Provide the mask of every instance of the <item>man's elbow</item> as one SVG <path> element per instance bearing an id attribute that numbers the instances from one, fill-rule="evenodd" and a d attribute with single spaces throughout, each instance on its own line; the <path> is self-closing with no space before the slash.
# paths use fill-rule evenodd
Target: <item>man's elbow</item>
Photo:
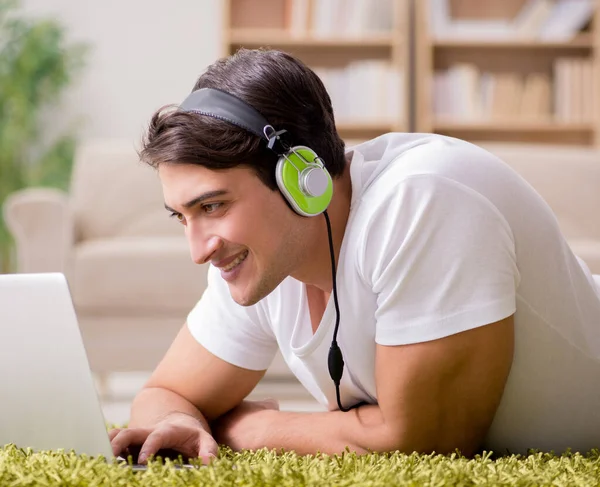
<path id="1" fill-rule="evenodd" d="M 420 453 L 432 453 L 437 449 L 432 435 L 425 431 L 412 431 L 408 428 L 401 428 L 391 425 L 386 427 L 381 435 L 381 452 L 393 452 L 397 451 L 408 454 L 415 452 Z"/>
<path id="2" fill-rule="evenodd" d="M 470 457 L 477 451 L 481 443 L 473 438 L 463 437 L 445 438 L 443 431 L 435 431 L 431 429 L 416 429 L 399 427 L 391 425 L 382 425 L 381 430 L 372 436 L 371 447 L 364 448 L 367 445 L 362 445 L 364 450 L 372 451 L 381 453 L 392 452 L 429 454 L 433 453 L 444 454 L 449 454 L 458 451 L 465 456 Z"/>
<path id="3" fill-rule="evenodd" d="M 416 451 L 425 453 L 433 451 L 433 447 L 427 439 L 425 435 L 416 435 L 404 428 L 400 428 L 385 424 L 369 427 L 368 434 L 363 436 L 359 442 L 348 445 L 348 449 L 359 454 L 374 452 L 376 453 L 399 452 L 410 454 Z"/>

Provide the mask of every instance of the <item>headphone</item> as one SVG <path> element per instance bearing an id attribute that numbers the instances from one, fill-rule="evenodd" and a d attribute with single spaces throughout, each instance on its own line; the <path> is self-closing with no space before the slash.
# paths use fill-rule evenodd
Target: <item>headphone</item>
<path id="1" fill-rule="evenodd" d="M 309 147 L 299 145 L 291 146 L 285 139 L 286 130 L 275 130 L 258 111 L 238 97 L 217 89 L 209 88 L 202 88 L 191 93 L 178 108 L 183 111 L 193 112 L 226 121 L 266 140 L 268 148 L 280 156 L 276 165 L 276 179 L 279 190 L 298 215 L 310 217 L 318 215 L 324 212 L 330 204 L 333 193 L 332 179 L 321 158 Z"/>
<path id="2" fill-rule="evenodd" d="M 326 211 L 331 201 L 333 193 L 332 179 L 321 158 L 309 147 L 298 145 L 294 146 L 289 143 L 286 130 L 275 130 L 256 109 L 239 98 L 221 90 L 210 88 L 202 88 L 191 93 L 179 106 L 179 111 L 192 112 L 222 120 L 239 127 L 265 140 L 268 148 L 279 156 L 276 168 L 276 179 L 279 190 L 297 214 L 308 217 L 324 214 L 327 225 L 333 284 L 333 295 L 336 312 L 336 321 L 328 357 L 328 369 L 336 389 L 336 396 L 339 409 L 345 412 L 363 404 L 362 402 L 346 409 L 341 403 L 339 386 L 343 373 L 344 363 L 342 353 L 337 343 L 340 315 L 337 294 L 335 260 L 330 220 Z"/>

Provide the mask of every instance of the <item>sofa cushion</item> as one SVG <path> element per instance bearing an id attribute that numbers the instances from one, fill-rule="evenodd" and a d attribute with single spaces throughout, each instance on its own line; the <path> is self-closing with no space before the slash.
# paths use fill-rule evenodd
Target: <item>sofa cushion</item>
<path id="1" fill-rule="evenodd" d="M 91 141 L 80 144 L 76 155 L 71 184 L 71 205 L 75 222 L 76 233 L 75 238 L 79 241 L 119 237 L 168 235 L 172 236 L 183 235 L 182 227 L 176 222 L 169 220 L 164 204 L 161 184 L 156 170 L 140 162 L 135 147 L 131 142 L 115 140 L 116 141 Z"/>
<path id="2" fill-rule="evenodd" d="M 594 148 L 557 146 L 553 147 L 519 144 L 488 143 L 480 145 L 499 157 L 514 169 L 537 191 L 548 204 L 556 216 L 562 232 L 570 243 L 583 239 L 600 241 L 600 192 L 598 188 L 600 181 L 600 151 Z"/>
<path id="3" fill-rule="evenodd" d="M 549 205 L 556 217 L 561 230 L 575 254 L 585 262 L 593 273 L 600 274 L 600 192 L 597 187 L 600 183 L 600 152 L 596 148 L 567 146 L 546 146 L 511 143 L 480 143 L 480 145 L 499 157 L 524 178 L 541 196 Z"/>
<path id="4" fill-rule="evenodd" d="M 91 240 L 80 243 L 76 247 L 70 280 L 74 303 L 78 310 L 99 315 L 123 315 L 166 314 L 181 313 L 182 324 L 188 313 L 200 297 L 206 286 L 207 265 L 198 266 L 192 262 L 185 237 L 125 237 Z"/>

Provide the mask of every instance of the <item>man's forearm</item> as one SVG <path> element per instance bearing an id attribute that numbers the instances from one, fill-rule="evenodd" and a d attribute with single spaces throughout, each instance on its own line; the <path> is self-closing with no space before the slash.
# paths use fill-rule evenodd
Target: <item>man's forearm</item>
<path id="1" fill-rule="evenodd" d="M 341 453 L 347 448 L 358 453 L 365 453 L 369 451 L 390 451 L 402 447 L 400 440 L 385 422 L 378 405 L 367 405 L 348 412 L 336 411 L 332 412 L 306 413 L 284 412 L 268 410 L 258 412 L 246 419 L 257 421 L 262 431 L 257 431 L 254 441 L 249 434 L 248 445 L 240 444 L 241 448 L 260 448 L 293 450 L 300 454 L 312 454 L 319 452 L 328 454 Z"/>
<path id="2" fill-rule="evenodd" d="M 178 413 L 182 413 L 197 419 L 208 432 L 211 431 L 207 421 L 199 410 L 187 400 L 175 393 L 166 389 L 149 387 L 142 389 L 135 398 L 132 404 L 129 427 L 146 427 L 154 425 L 162 420 L 170 414 Z"/>

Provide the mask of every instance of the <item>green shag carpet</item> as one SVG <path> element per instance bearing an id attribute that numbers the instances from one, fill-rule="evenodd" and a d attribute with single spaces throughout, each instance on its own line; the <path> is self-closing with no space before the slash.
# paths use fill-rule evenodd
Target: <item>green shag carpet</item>
<path id="1" fill-rule="evenodd" d="M 235 453 L 228 449 L 223 449 L 219 458 L 210 465 L 192 469 L 176 469 L 172 461 L 152 460 L 146 471 L 134 471 L 129 467 L 107 462 L 101 458 L 92 458 L 72 453 L 52 452 L 36 453 L 8 445 L 0 450 L 0 487 L 39 486 L 177 486 L 351 486 L 518 486 L 600 486 L 600 451 L 595 450 L 585 454 L 566 453 L 559 455 L 533 452 L 525 456 L 507 456 L 495 458 L 486 453 L 469 460 L 459 455 L 375 454 L 360 456 L 350 453 L 337 456 L 301 456 L 291 453 L 278 453 L 266 451 Z"/>

